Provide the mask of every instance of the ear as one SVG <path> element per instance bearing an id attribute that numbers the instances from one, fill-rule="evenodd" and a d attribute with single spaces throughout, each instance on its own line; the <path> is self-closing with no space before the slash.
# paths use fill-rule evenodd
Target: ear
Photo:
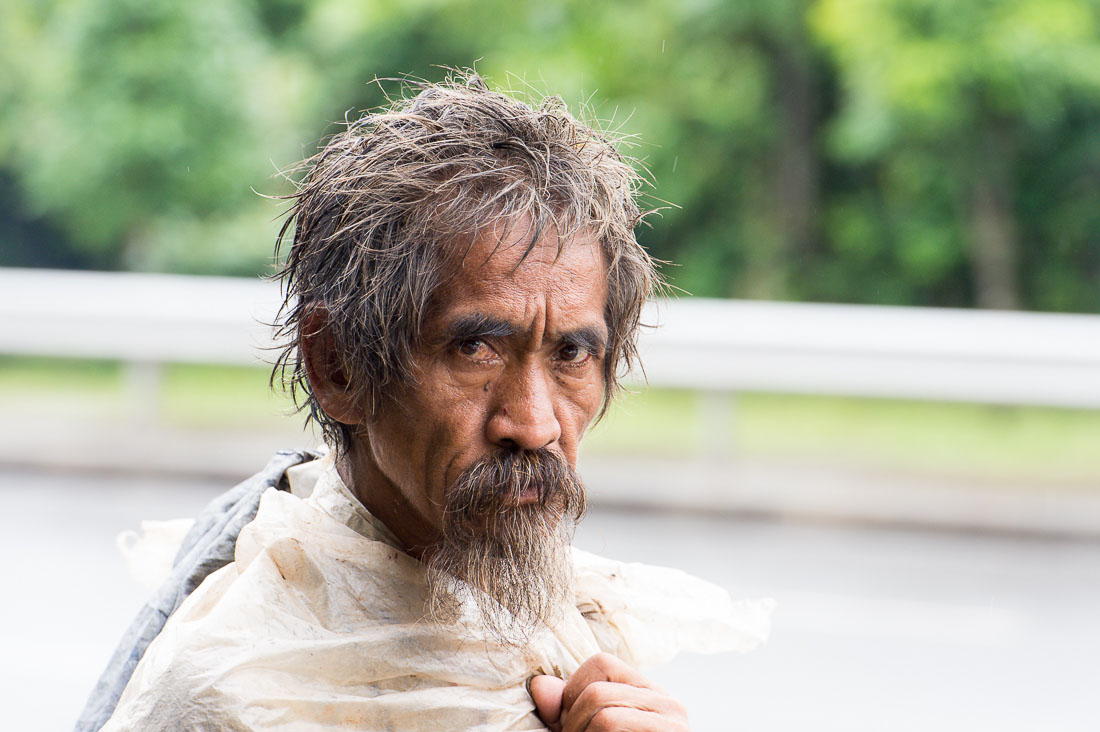
<path id="1" fill-rule="evenodd" d="M 351 425 L 361 424 L 364 420 L 365 409 L 351 389 L 344 363 L 337 352 L 329 326 L 328 312 L 322 308 L 315 308 L 303 319 L 299 339 L 299 343 L 311 391 L 325 413 L 338 422 Z"/>

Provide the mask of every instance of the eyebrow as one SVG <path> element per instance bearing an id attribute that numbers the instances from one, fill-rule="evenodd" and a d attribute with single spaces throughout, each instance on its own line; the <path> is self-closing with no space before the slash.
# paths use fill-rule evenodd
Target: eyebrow
<path id="1" fill-rule="evenodd" d="M 591 327 L 584 326 L 579 328 L 567 331 L 560 335 L 561 341 L 570 345 L 580 346 L 590 353 L 601 357 L 606 347 L 606 340 L 604 334 L 598 329 Z"/>
<path id="2" fill-rule="evenodd" d="M 514 336 L 523 329 L 508 321 L 481 313 L 474 313 L 459 317 L 452 322 L 447 329 L 448 338 L 457 341 L 474 338 L 496 337 L 503 338 Z M 583 326 L 558 333 L 549 334 L 561 342 L 581 347 L 594 354 L 602 355 L 606 347 L 606 337 L 601 329 L 593 326 Z"/>
<path id="3" fill-rule="evenodd" d="M 516 328 L 507 321 L 478 313 L 460 317 L 451 323 L 447 330 L 449 338 L 456 340 L 484 337 L 507 337 L 515 334 Z"/>

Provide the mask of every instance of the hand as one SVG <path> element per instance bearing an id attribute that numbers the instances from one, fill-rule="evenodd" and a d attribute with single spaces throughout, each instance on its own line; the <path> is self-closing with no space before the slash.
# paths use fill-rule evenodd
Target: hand
<path id="1" fill-rule="evenodd" d="M 682 705 L 621 660 L 610 654 L 599 653 L 586 660 L 567 682 L 552 676 L 537 676 L 531 679 L 529 688 L 540 718 L 554 732 L 688 732 L 687 712 Z"/>

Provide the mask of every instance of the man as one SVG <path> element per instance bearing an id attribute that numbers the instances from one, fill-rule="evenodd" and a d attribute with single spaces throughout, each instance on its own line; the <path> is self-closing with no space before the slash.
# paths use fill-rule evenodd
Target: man
<path id="1" fill-rule="evenodd" d="M 686 730 L 685 709 L 628 664 L 666 657 L 681 644 L 709 650 L 752 646 L 761 630 L 739 626 L 722 591 L 668 570 L 622 565 L 571 550 L 572 529 L 585 510 L 586 494 L 576 470 L 580 438 L 608 405 L 623 369 L 632 365 L 641 308 L 658 283 L 652 260 L 636 241 L 638 175 L 604 135 L 576 121 L 553 99 L 532 110 L 468 75 L 419 92 L 352 123 L 311 160 L 283 234 L 294 231 L 284 270 L 282 373 L 327 438 L 328 456 L 285 456 L 266 480 L 260 507 L 241 509 L 240 495 L 219 504 L 213 524 L 200 523 L 180 553 L 168 600 L 126 656 L 128 683 L 105 729 L 453 729 Z M 193 559 L 211 545 L 231 547 L 232 557 Z M 681 622 L 677 602 L 696 618 Z"/>

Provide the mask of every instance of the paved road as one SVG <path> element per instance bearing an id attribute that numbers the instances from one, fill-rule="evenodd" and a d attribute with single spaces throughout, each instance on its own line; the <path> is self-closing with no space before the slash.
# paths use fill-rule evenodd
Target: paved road
<path id="1" fill-rule="evenodd" d="M 698 730 L 1074 730 L 1096 730 L 1100 715 L 1100 544 L 940 533 L 926 533 L 593 510 L 577 537 L 581 547 L 619 558 L 677 566 L 724 585 L 737 597 L 770 595 L 779 601 L 771 644 L 747 656 L 683 657 L 653 675 L 685 700 Z M 68 728 L 117 638 L 145 595 L 126 573 L 114 547 L 114 535 L 144 519 L 191 515 L 222 486 L 203 482 L 125 477 L 77 478 L 71 475 L 0 470 L 0 555 L 4 563 L 0 637 L 6 730 L 56 730 Z"/>

